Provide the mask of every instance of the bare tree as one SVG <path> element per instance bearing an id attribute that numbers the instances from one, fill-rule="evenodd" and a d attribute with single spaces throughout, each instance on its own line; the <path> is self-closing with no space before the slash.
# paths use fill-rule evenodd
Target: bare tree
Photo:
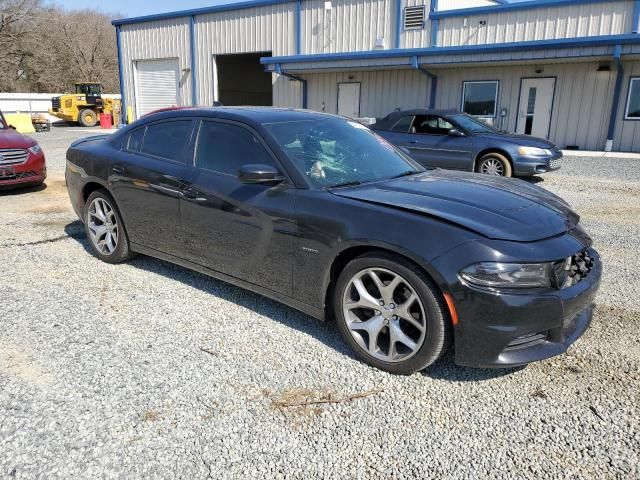
<path id="1" fill-rule="evenodd" d="M 0 0 L 0 90 L 12 90 L 15 83 L 19 81 L 24 72 L 23 65 L 25 58 L 29 55 L 26 40 L 34 28 L 34 19 L 40 6 L 40 0 Z"/>
<path id="2" fill-rule="evenodd" d="M 110 22 L 111 16 L 89 10 L 77 11 L 66 11 L 57 7 L 44 8 L 38 0 L 0 0 L 0 91 L 20 90 L 38 92 L 59 92 L 72 90 L 74 82 L 103 82 L 105 92 L 118 93 L 118 70 L 115 31 Z"/>

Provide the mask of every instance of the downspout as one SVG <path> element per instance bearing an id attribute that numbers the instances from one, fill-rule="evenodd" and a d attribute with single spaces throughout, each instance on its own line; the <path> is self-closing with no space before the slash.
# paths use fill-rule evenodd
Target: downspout
<path id="1" fill-rule="evenodd" d="M 398 49 L 401 48 L 401 43 L 402 21 L 402 6 L 403 0 L 396 0 L 396 28 L 395 37 L 394 48 Z"/>
<path id="2" fill-rule="evenodd" d="M 640 27 L 640 0 L 635 0 L 634 7 L 632 29 L 632 33 L 636 34 L 639 33 Z"/>
<path id="3" fill-rule="evenodd" d="M 191 77 L 192 99 L 192 106 L 196 106 L 198 102 L 197 101 L 197 89 L 196 66 L 196 52 L 195 29 L 195 19 L 193 15 L 190 18 L 190 51 Z"/>
<path id="4" fill-rule="evenodd" d="M 438 77 L 434 74 L 424 69 L 419 65 L 417 56 L 413 56 L 411 59 L 411 64 L 414 69 L 425 75 L 429 78 L 430 82 L 430 92 L 428 102 L 428 109 L 435 109 L 435 104 L 437 89 L 437 83 Z"/>
<path id="5" fill-rule="evenodd" d="M 295 17 L 295 21 L 294 25 L 295 31 L 295 55 L 301 55 L 302 35 L 302 0 L 296 0 Z"/>
<path id="6" fill-rule="evenodd" d="M 117 56 L 118 61 L 119 75 L 119 83 L 121 95 L 121 125 L 125 125 L 127 117 L 126 112 L 126 100 L 124 86 L 124 77 L 122 57 L 121 38 L 121 29 L 120 25 L 116 25 Z"/>
<path id="7" fill-rule="evenodd" d="M 307 110 L 307 80 L 302 78 L 282 71 L 280 64 L 275 64 L 275 72 L 279 75 L 283 76 L 292 80 L 300 82 L 302 86 L 302 108 Z"/>
<path id="8" fill-rule="evenodd" d="M 613 97 L 613 100 L 607 138 L 605 146 L 605 151 L 608 152 L 612 151 L 615 130 L 615 126 L 618 114 L 621 93 L 624 75 L 624 70 L 621 59 L 621 55 L 622 49 L 621 45 L 615 45 L 613 56 L 617 71 L 616 80 Z"/>

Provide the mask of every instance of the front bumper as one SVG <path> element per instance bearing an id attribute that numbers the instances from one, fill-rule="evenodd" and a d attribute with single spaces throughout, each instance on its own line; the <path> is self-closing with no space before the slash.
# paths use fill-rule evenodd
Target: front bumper
<path id="1" fill-rule="evenodd" d="M 458 365 L 486 368 L 513 367 L 549 358 L 564 353 L 589 327 L 593 314 L 595 297 L 599 287 L 602 273 L 601 261 L 596 251 L 590 248 L 589 252 L 594 261 L 590 273 L 572 287 L 559 290 L 546 289 L 543 293 L 532 290 L 520 292 L 512 290 L 508 292 L 489 291 L 460 283 L 456 290 L 455 301 L 460 323 L 455 328 L 455 360 Z"/>
<path id="2" fill-rule="evenodd" d="M 45 155 L 41 152 L 37 154 L 30 153 L 25 163 L 16 165 L 12 165 L 0 166 L 0 188 L 11 188 L 28 185 L 37 185 L 43 183 L 47 176 Z"/>
<path id="3" fill-rule="evenodd" d="M 530 156 L 516 155 L 512 157 L 515 175 L 524 176 L 529 176 L 557 170 L 561 168 L 561 160 L 563 156 L 562 152 L 558 149 L 554 149 L 552 156 L 541 157 L 539 156 Z"/>

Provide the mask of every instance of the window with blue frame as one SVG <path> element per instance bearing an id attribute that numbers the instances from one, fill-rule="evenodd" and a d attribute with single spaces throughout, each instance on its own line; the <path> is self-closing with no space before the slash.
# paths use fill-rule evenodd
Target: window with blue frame
<path id="1" fill-rule="evenodd" d="M 499 81 L 463 81 L 462 106 L 462 111 L 470 115 L 482 118 L 495 118 L 497 109 L 497 101 L 499 85 Z"/>
<path id="2" fill-rule="evenodd" d="M 625 119 L 640 120 L 640 77 L 633 78 L 633 76 L 630 80 L 626 107 L 625 112 Z"/>

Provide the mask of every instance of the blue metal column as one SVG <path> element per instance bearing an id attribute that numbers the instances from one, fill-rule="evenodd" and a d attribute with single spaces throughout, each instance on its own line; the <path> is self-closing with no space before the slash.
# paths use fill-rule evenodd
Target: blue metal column
<path id="1" fill-rule="evenodd" d="M 402 21 L 402 4 L 403 0 L 396 0 L 396 28 L 395 35 L 394 48 L 398 49 L 401 48 L 401 43 Z"/>
<path id="2" fill-rule="evenodd" d="M 118 61 L 119 75 L 119 82 L 121 97 L 121 124 L 125 126 L 127 117 L 126 112 L 126 100 L 124 84 L 124 77 L 122 57 L 121 38 L 121 29 L 120 25 L 116 25 L 117 56 Z"/>
<path id="3" fill-rule="evenodd" d="M 428 103 L 427 108 L 431 109 L 435 108 L 436 95 L 437 89 L 437 83 L 438 77 L 434 74 L 420 67 L 417 56 L 411 57 L 412 67 L 416 70 L 420 72 L 428 77 L 430 81 L 430 90 L 429 99 Z"/>
<path id="4" fill-rule="evenodd" d="M 622 49 L 621 45 L 616 45 L 614 49 L 614 53 L 613 55 L 617 70 L 616 80 L 612 102 L 611 114 L 609 123 L 607 139 L 605 147 L 605 151 L 611 151 L 613 147 L 613 143 L 615 130 L 615 126 L 618 114 L 622 86 L 624 75 L 624 71 L 621 59 L 621 53 Z"/>
<path id="5" fill-rule="evenodd" d="M 436 48 L 438 41 L 437 43 L 439 24 L 439 19 L 431 19 L 431 46 Z M 437 12 L 438 8 L 438 0 L 431 0 L 430 5 L 430 14 Z"/>
<path id="6" fill-rule="evenodd" d="M 296 0 L 295 19 L 294 23 L 295 35 L 295 55 L 301 55 L 302 43 L 302 0 Z"/>
<path id="7" fill-rule="evenodd" d="M 307 80 L 297 76 L 287 73 L 283 72 L 280 64 L 275 64 L 275 72 L 279 75 L 283 76 L 292 80 L 300 82 L 302 86 L 302 108 L 307 110 Z"/>
<path id="8" fill-rule="evenodd" d="M 195 19 L 193 15 L 190 18 L 190 55 L 191 77 L 192 99 L 192 106 L 196 106 L 198 102 L 197 88 L 196 67 L 196 51 L 195 28 Z"/>

